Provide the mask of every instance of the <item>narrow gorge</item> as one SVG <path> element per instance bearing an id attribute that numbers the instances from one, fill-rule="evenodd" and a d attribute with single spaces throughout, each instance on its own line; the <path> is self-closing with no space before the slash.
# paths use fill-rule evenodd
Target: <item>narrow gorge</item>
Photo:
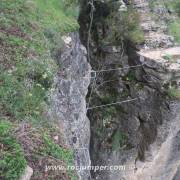
<path id="1" fill-rule="evenodd" d="M 93 70 L 87 100 L 88 109 L 87 114 L 90 120 L 91 131 L 90 150 L 90 154 L 92 165 L 97 166 L 113 166 L 124 165 L 127 170 L 117 171 L 111 171 L 111 170 L 92 172 L 92 179 L 111 179 L 115 180 L 124 179 L 178 179 L 178 175 L 179 159 L 173 156 L 179 152 L 175 146 L 174 139 L 178 139 L 179 125 L 179 101 L 175 102 L 171 102 L 168 89 L 175 88 L 179 89 L 180 71 L 179 57 L 180 53 L 180 49 L 172 36 L 167 33 L 168 31 L 167 21 L 174 17 L 167 7 L 161 1 L 152 8 L 151 1 L 144 0 L 127 2 L 119 1 L 114 2 L 108 1 L 95 1 L 88 4 L 83 0 L 79 19 L 80 25 L 80 35 L 82 43 L 89 49 L 89 61 Z M 170 153 L 166 154 L 164 144 L 169 144 L 166 150 Z M 171 133 L 174 126 L 177 127 L 172 136 Z M 160 160 L 164 153 L 166 160 Z M 167 59 L 168 54 L 172 60 Z M 130 21 L 128 25 L 126 21 Z M 161 163 L 157 163 L 158 159 Z M 160 170 L 156 171 L 157 167 Z"/>

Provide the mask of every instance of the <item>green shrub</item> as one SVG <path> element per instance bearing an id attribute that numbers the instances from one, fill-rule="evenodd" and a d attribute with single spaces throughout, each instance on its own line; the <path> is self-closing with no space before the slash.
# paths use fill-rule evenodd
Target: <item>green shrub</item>
<path id="1" fill-rule="evenodd" d="M 43 148 L 44 153 L 52 156 L 58 159 L 63 160 L 68 164 L 72 164 L 73 162 L 73 153 L 70 151 L 61 147 L 57 144 L 54 143 L 48 135 L 44 135 L 44 140 L 45 146 Z"/>
<path id="2" fill-rule="evenodd" d="M 117 116 L 117 111 L 115 107 L 111 106 L 113 107 L 107 107 L 103 109 L 102 113 L 103 121 L 103 125 L 105 126 L 109 124 L 110 122 L 111 124 L 111 122 L 113 118 L 113 116 L 114 118 L 116 114 Z"/>
<path id="3" fill-rule="evenodd" d="M 164 59 L 169 61 L 172 60 L 173 56 L 172 58 L 172 55 L 168 54 L 165 54 L 163 57 Z"/>
<path id="4" fill-rule="evenodd" d="M 167 92 L 169 96 L 169 97 L 174 98 L 178 98 L 179 100 L 180 96 L 180 90 L 174 87 L 170 87 Z"/>
<path id="5" fill-rule="evenodd" d="M 73 152 L 72 152 L 69 150 L 59 146 L 59 145 L 54 143 L 52 139 L 47 135 L 45 133 L 44 138 L 44 145 L 41 149 L 41 154 L 42 152 L 45 156 L 48 155 L 49 155 L 60 160 L 61 160 L 66 163 L 67 166 L 72 166 L 74 161 L 74 157 Z M 76 177 L 75 172 L 69 169 L 68 172 L 68 174 L 71 179 L 72 180 L 77 180 L 77 175 Z"/>
<path id="6" fill-rule="evenodd" d="M 107 38 L 106 37 L 106 41 L 111 42 L 113 42 L 112 41 L 121 43 L 121 40 L 125 40 L 125 39 L 133 42 L 134 43 L 142 43 L 144 40 L 144 34 L 139 25 L 139 16 L 138 12 L 131 7 L 128 7 L 128 9 L 126 12 L 122 12 L 116 13 L 118 12 L 113 13 L 113 11 L 109 17 L 108 16 L 107 22 L 109 25 L 109 32 L 110 32 Z"/>
<path id="7" fill-rule="evenodd" d="M 176 42 L 180 43 L 180 29 L 179 31 L 180 27 L 180 20 L 175 20 L 175 21 L 170 23 L 169 26 L 169 31 L 172 36 L 174 36 Z"/>
<path id="8" fill-rule="evenodd" d="M 121 148 L 125 145 L 126 145 L 127 141 L 127 136 L 123 133 L 119 131 L 118 131 L 114 134 L 112 144 L 112 148 L 115 152 L 115 150 L 119 150 Z"/>
<path id="9" fill-rule="evenodd" d="M 25 159 L 23 151 L 21 147 L 13 136 L 12 131 L 12 126 L 10 123 L 3 121 L 1 121 L 0 124 L 0 146 L 1 144 L 0 151 L 1 151 L 0 156 L 0 179 L 7 180 L 19 180 L 20 176 L 21 176 L 25 169 L 27 164 Z"/>
<path id="10" fill-rule="evenodd" d="M 178 0 L 176 0 L 174 3 L 174 8 L 176 12 L 178 15 L 179 17 L 180 15 L 180 1 Z"/>
<path id="11" fill-rule="evenodd" d="M 130 71 L 123 79 L 127 81 L 133 82 L 136 81 L 136 76 L 134 71 Z"/>

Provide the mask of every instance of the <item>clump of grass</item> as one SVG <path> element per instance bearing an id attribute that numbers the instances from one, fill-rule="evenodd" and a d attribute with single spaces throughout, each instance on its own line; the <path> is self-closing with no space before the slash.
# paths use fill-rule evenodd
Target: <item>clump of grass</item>
<path id="1" fill-rule="evenodd" d="M 176 42 L 179 43 L 180 43 L 180 30 L 179 32 L 180 26 L 180 19 L 179 21 L 178 19 L 174 21 L 169 24 L 169 31 L 172 36 L 174 36 Z"/>
<path id="2" fill-rule="evenodd" d="M 179 17 L 180 15 L 180 1 L 178 0 L 165 0 L 164 2 L 166 6 L 171 12 L 175 12 Z"/>
<path id="3" fill-rule="evenodd" d="M 40 15 L 42 25 L 48 27 L 56 27 L 56 29 L 62 32 L 69 32 L 77 30 L 78 26 L 78 24 L 75 18 L 72 17 L 76 16 L 75 17 L 77 16 L 71 11 L 64 8 L 66 7 L 74 3 L 73 2 L 73 1 L 68 3 L 68 2 L 65 3 L 61 0 L 50 0 L 52 1 L 44 0 L 34 0 L 36 5 L 38 8 L 38 12 Z M 76 7 L 75 4 L 74 7 Z M 67 10 L 68 12 L 68 13 L 66 12 Z"/>
<path id="4" fill-rule="evenodd" d="M 73 152 L 69 150 L 59 146 L 58 144 L 54 143 L 54 141 L 46 134 L 43 136 L 44 140 L 44 145 L 41 149 L 41 154 L 42 152 L 45 156 L 48 155 L 49 155 L 60 160 L 61 160 L 66 163 L 66 166 L 71 166 L 73 165 L 73 161 L 74 157 Z M 68 170 L 68 174 L 71 179 L 72 180 L 77 180 L 77 178 L 75 172 L 69 169 Z"/>
<path id="5" fill-rule="evenodd" d="M 127 136 L 123 133 L 119 131 L 117 131 L 112 138 L 113 138 L 112 141 L 112 150 L 116 151 L 117 150 L 118 150 L 124 146 L 125 144 L 126 146 L 127 140 Z"/>
<path id="6" fill-rule="evenodd" d="M 169 61 L 172 60 L 173 56 L 172 58 L 172 55 L 168 54 L 165 54 L 163 57 L 164 59 Z"/>
<path id="7" fill-rule="evenodd" d="M 1 161 L 0 162 L 0 179 L 9 180 L 18 180 L 24 171 L 26 167 L 27 163 L 24 157 L 24 154 L 22 149 L 20 145 L 14 137 L 12 133 L 12 124 L 11 124 L 6 121 L 1 121 L 0 124 L 0 146 L 1 144 L 0 151 L 1 151 L 0 156 Z"/>
<path id="8" fill-rule="evenodd" d="M 178 99 L 176 98 L 180 99 L 180 90 L 174 87 L 170 87 L 167 92 L 169 96 L 169 97 L 174 98 L 175 98 Z"/>
<path id="9" fill-rule="evenodd" d="M 29 65 L 25 64 L 20 64 L 15 71 L 11 73 L 5 72 L 0 73 L 0 80 L 1 84 L 0 89 L 0 102 L 3 107 L 13 116 L 18 119 L 24 119 L 25 117 L 29 117 L 35 115 L 40 114 L 42 110 L 42 106 L 43 102 L 47 101 L 47 93 L 50 87 L 51 87 L 52 81 L 53 76 L 51 72 L 48 72 L 44 65 L 37 61 L 37 62 Z"/>
<path id="10" fill-rule="evenodd" d="M 115 107 L 106 107 L 102 112 L 103 121 L 103 125 L 106 126 L 108 126 L 111 122 L 113 118 L 113 116 L 114 118 L 117 113 L 117 111 Z"/>
<path id="11" fill-rule="evenodd" d="M 128 81 L 132 82 L 136 81 L 136 76 L 134 71 L 130 71 L 123 79 L 126 81 Z"/>
<path id="12" fill-rule="evenodd" d="M 66 163 L 71 164 L 72 164 L 73 160 L 73 153 L 70 151 L 59 146 L 59 145 L 54 143 L 50 137 L 49 137 L 46 133 L 43 138 L 44 138 L 45 147 L 44 145 L 43 149 L 44 153 L 52 156 L 58 159 L 64 160 Z"/>
<path id="13" fill-rule="evenodd" d="M 179 17 L 180 15 L 180 1 L 179 0 L 175 0 L 174 4 L 174 8 L 176 12 L 178 15 Z"/>

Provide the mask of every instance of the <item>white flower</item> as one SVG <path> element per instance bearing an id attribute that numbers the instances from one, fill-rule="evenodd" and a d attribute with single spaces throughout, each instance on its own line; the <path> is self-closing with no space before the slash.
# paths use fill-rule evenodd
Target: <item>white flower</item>
<path id="1" fill-rule="evenodd" d="M 44 73 L 42 77 L 45 79 L 48 77 L 47 73 Z"/>
<path id="2" fill-rule="evenodd" d="M 27 94 L 31 97 L 32 97 L 32 93 Z"/>

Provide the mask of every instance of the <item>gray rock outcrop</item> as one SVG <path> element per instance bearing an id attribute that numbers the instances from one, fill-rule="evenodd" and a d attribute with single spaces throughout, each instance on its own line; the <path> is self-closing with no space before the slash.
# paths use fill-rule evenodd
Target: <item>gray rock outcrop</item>
<path id="1" fill-rule="evenodd" d="M 31 167 L 27 166 L 21 178 L 19 179 L 22 180 L 30 180 L 32 175 L 33 175 L 33 169 Z"/>
<path id="2" fill-rule="evenodd" d="M 57 75 L 55 79 L 54 88 L 55 90 L 51 98 L 52 106 L 51 113 L 51 117 L 58 121 L 65 139 L 66 144 L 75 152 L 75 164 L 77 168 L 81 166 L 86 166 L 90 165 L 89 149 L 90 131 L 90 126 L 89 121 L 86 115 L 86 95 L 88 91 L 88 87 L 90 82 L 90 74 L 91 68 L 87 61 L 86 57 L 87 53 L 85 48 L 80 42 L 78 34 L 75 33 L 68 36 L 64 36 L 63 39 L 65 43 L 65 46 L 61 54 L 60 53 L 58 59 L 60 66 Z M 89 170 L 78 170 L 77 171 L 80 180 L 87 180 L 90 176 Z"/>

